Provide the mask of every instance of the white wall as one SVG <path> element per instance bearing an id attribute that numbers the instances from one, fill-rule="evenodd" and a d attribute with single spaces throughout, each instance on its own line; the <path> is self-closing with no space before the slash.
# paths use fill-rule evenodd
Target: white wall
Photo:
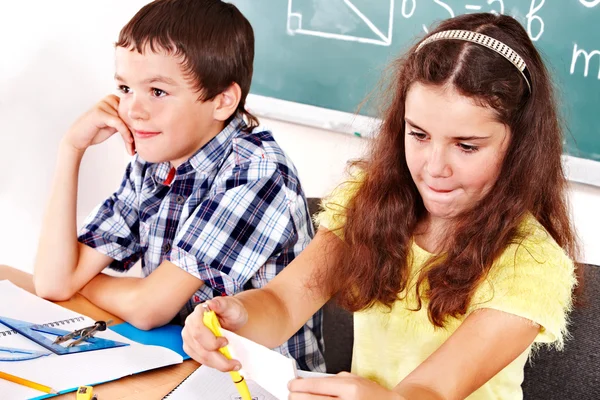
<path id="1" fill-rule="evenodd" d="M 38 1 L 30 2 L 0 1 L 2 52 L 0 60 L 0 252 L 0 262 L 31 272 L 45 202 L 47 197 L 58 144 L 61 137 L 75 119 L 103 96 L 113 91 L 113 44 L 121 27 L 146 1 L 142 0 L 105 0 L 98 2 L 72 0 Z M 364 150 L 367 141 L 346 135 L 263 118 L 262 123 L 272 128 L 278 141 L 296 163 L 306 194 L 310 197 L 323 196 L 341 179 L 346 161 L 359 156 Z M 80 220 L 99 202 L 116 189 L 120 181 L 127 158 L 119 138 L 115 138 L 89 151 L 84 160 L 81 172 L 78 213 Z M 584 243 L 586 261 L 600 265 L 600 246 L 594 246 L 600 229 L 600 188 L 573 183 L 571 193 L 575 221 Z"/>

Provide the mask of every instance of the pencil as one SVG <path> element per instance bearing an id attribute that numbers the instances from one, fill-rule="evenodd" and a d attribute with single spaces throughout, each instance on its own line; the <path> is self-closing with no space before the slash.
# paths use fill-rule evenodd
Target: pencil
<path id="1" fill-rule="evenodd" d="M 0 371 L 0 378 L 28 387 L 47 393 L 52 394 L 58 394 L 58 392 L 51 388 L 47 386 L 30 381 L 26 379 L 22 378 Z"/>

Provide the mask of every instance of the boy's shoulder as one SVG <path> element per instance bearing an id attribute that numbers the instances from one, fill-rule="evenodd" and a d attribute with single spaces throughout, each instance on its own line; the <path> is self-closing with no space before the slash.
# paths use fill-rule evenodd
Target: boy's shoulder
<path id="1" fill-rule="evenodd" d="M 270 129 L 263 126 L 258 126 L 251 131 L 243 130 L 239 130 L 236 135 L 232 138 L 232 149 L 235 156 L 240 162 L 251 161 L 258 159 L 265 159 L 269 161 L 274 161 L 280 163 L 290 163 L 290 161 L 274 138 Z"/>
<path id="2" fill-rule="evenodd" d="M 271 130 L 263 126 L 258 126 L 251 131 L 241 130 L 232 138 L 232 160 L 238 166 L 247 167 L 253 164 L 258 165 L 269 165 L 276 169 L 288 180 L 294 185 L 298 184 L 298 173 L 293 163 L 274 138 Z"/>

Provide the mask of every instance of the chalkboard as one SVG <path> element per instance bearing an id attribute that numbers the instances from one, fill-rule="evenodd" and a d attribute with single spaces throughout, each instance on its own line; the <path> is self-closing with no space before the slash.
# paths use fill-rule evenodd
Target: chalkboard
<path id="1" fill-rule="evenodd" d="M 379 82 L 384 68 L 398 55 L 421 38 L 430 27 L 441 20 L 459 14 L 473 12 L 493 12 L 511 15 L 521 22 L 542 54 L 557 84 L 559 100 L 568 131 L 565 152 L 572 156 L 592 161 L 600 161 L 600 0 L 330 0 L 232 0 L 252 23 L 256 38 L 255 73 L 251 90 L 256 105 L 256 97 L 266 101 L 271 98 L 283 100 L 284 105 L 275 110 L 268 110 L 274 106 L 268 102 L 261 106 L 264 114 L 289 114 L 289 119 L 335 129 L 336 125 L 327 119 L 332 116 L 356 112 L 359 104 Z M 360 114 L 368 117 L 376 115 L 373 109 L 367 107 L 360 110 Z M 319 108 L 301 108 L 302 104 Z"/>

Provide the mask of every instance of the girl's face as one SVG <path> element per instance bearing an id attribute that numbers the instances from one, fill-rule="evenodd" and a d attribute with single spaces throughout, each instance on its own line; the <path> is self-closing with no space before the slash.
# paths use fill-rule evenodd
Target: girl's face
<path id="1" fill-rule="evenodd" d="M 503 158 L 508 146 L 511 134 L 509 128 L 498 121 L 493 110 L 476 104 L 472 99 L 461 95 L 450 87 L 442 87 L 415 83 L 409 89 L 406 101 L 405 124 L 405 154 L 409 170 L 431 219 L 450 219 L 471 208 L 486 195 L 497 180 Z"/>

